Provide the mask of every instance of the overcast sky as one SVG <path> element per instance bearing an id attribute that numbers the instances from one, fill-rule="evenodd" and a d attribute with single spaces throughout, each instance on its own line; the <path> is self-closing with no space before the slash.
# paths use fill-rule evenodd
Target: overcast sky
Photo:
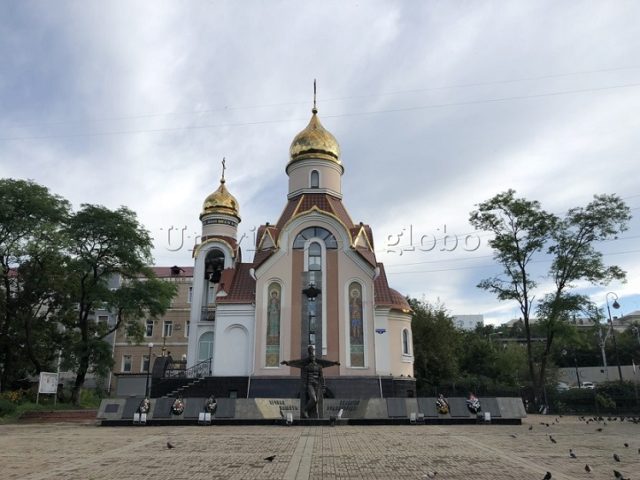
<path id="1" fill-rule="evenodd" d="M 474 235 L 467 218 L 477 203 L 509 188 L 559 214 L 571 207 L 585 205 L 596 193 L 616 193 L 626 200 L 635 218 L 620 239 L 600 245 L 606 261 L 627 270 L 629 282 L 600 287 L 579 286 L 602 306 L 608 290 L 620 294 L 623 314 L 640 309 L 640 187 L 640 1 L 557 2 L 349 1 L 288 2 L 193 0 L 52 1 L 4 0 L 0 6 L 0 177 L 33 179 L 78 205 L 86 203 L 131 207 L 154 236 L 157 265 L 189 265 L 203 199 L 218 186 L 222 157 L 227 157 L 227 186 L 241 206 L 244 259 L 250 261 L 254 227 L 277 220 L 286 202 L 288 147 L 310 117 L 313 78 L 318 78 L 318 105 L 322 122 L 337 138 L 342 148 L 344 202 L 355 222 L 364 221 L 373 227 L 378 260 L 385 262 L 390 284 L 404 294 L 441 302 L 454 314 L 485 314 L 485 321 L 497 323 L 519 316 L 515 304 L 503 303 L 475 287 L 480 280 L 499 271 L 491 259 L 486 234 Z M 541 276 L 548 264 L 539 262 Z"/>

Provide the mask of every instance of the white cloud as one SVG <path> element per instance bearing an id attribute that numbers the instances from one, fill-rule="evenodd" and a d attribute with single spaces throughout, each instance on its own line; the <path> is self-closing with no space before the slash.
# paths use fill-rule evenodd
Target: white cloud
<path id="1" fill-rule="evenodd" d="M 588 202 L 594 193 L 617 192 L 637 209 L 639 87 L 597 90 L 607 86 L 640 84 L 640 67 L 632 62 L 640 57 L 639 4 L 616 2 L 490 2 L 459 4 L 452 2 L 327 2 L 121 1 L 12 2 L 0 6 L 0 54 L 3 59 L 0 96 L 0 176 L 32 178 L 74 202 L 131 206 L 156 238 L 156 261 L 165 264 L 192 262 L 188 250 L 168 251 L 166 234 L 171 226 L 194 236 L 203 199 L 218 186 L 221 157 L 227 157 L 227 186 L 241 203 L 241 232 L 250 236 L 253 226 L 277 219 L 285 203 L 287 180 L 284 172 L 290 140 L 309 121 L 312 78 L 318 78 L 320 117 L 342 144 L 344 169 L 344 202 L 355 220 L 371 224 L 393 286 L 402 292 L 441 299 L 455 313 L 485 313 L 488 318 L 505 319 L 516 311 L 474 287 L 495 268 L 485 246 L 477 251 L 384 253 L 388 237 L 411 225 L 421 234 L 469 233 L 468 216 L 474 205 L 510 187 L 557 213 Z M 606 255 L 629 272 L 628 284 L 610 287 L 629 298 L 640 293 L 638 255 L 633 246 L 640 224 L 636 218 L 618 243 L 602 245 L 606 252 L 631 251 L 624 255 Z M 587 289 L 596 298 L 609 290 Z"/>

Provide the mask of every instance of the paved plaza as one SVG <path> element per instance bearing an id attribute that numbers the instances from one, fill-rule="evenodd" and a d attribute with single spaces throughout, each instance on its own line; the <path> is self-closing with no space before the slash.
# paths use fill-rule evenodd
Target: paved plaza
<path id="1" fill-rule="evenodd" d="M 0 479 L 54 479 L 85 480 L 114 479 L 121 480 L 146 478 L 179 480 L 246 479 L 422 479 L 429 472 L 437 471 L 436 479 L 542 479 L 548 470 L 553 474 L 553 479 L 613 479 L 614 468 L 633 479 L 640 479 L 640 424 L 612 420 L 603 424 L 586 424 L 575 417 L 562 417 L 530 416 L 517 426 L 492 425 L 434 426 L 429 425 L 385 426 L 288 427 L 284 426 L 138 427 L 104 427 L 69 423 L 47 424 L 17 424 L 0 426 Z M 577 459 L 569 458 L 569 448 L 575 452 Z M 585 473 L 585 464 L 589 464 L 594 471 Z M 622 459 L 619 463 L 613 459 L 614 452 Z M 264 459 L 275 454 L 272 463 Z M 167 441 L 176 447 L 168 450 Z"/>

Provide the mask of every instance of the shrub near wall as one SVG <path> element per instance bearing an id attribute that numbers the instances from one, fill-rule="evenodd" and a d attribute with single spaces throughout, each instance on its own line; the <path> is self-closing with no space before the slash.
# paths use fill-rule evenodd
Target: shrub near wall
<path id="1" fill-rule="evenodd" d="M 15 412 L 16 408 L 17 408 L 16 404 L 6 399 L 4 399 L 0 398 L 0 417 L 11 414 L 11 413 Z"/>

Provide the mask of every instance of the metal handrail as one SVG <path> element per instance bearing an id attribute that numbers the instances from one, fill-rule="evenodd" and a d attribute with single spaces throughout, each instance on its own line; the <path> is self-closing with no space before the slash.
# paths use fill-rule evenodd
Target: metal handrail
<path id="1" fill-rule="evenodd" d="M 215 315 L 216 311 L 215 307 L 211 308 L 212 307 L 203 307 L 201 311 L 201 321 L 208 321 L 212 322 L 215 321 Z"/>
<path id="2" fill-rule="evenodd" d="M 189 368 L 185 368 L 186 362 L 181 361 L 179 362 L 173 362 L 165 372 L 164 378 L 202 378 L 208 376 L 211 371 L 212 358 L 198 363 Z"/>

